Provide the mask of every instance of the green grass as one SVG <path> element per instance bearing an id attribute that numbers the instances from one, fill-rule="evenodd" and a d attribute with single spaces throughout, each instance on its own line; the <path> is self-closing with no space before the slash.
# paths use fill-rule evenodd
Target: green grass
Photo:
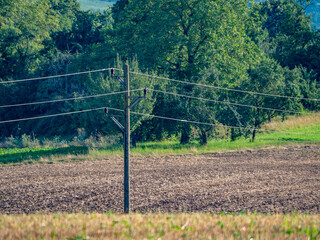
<path id="1" fill-rule="evenodd" d="M 189 144 L 182 145 L 177 141 L 149 142 L 137 144 L 137 148 L 131 148 L 131 155 L 163 155 L 186 154 L 203 154 L 207 153 L 231 151 L 233 150 L 238 151 L 249 149 L 255 149 L 259 148 L 283 146 L 293 144 L 320 144 L 320 117 L 312 117 L 290 117 L 287 121 L 283 122 L 276 120 L 263 126 L 263 130 L 278 131 L 267 133 L 258 133 L 255 142 L 251 142 L 249 138 L 242 138 L 232 142 L 228 139 L 220 140 L 210 140 L 206 146 L 201 146 L 196 140 Z M 80 147 L 72 146 L 65 148 L 31 148 L 19 149 L 0 149 L 0 164 L 15 163 L 29 163 L 30 159 L 38 161 L 41 158 L 49 158 L 54 161 L 95 160 L 104 159 L 113 156 L 122 156 L 123 152 L 122 145 L 115 145 L 107 148 L 93 148 L 88 151 L 88 147 Z M 80 155 L 82 156 L 67 157 L 63 157 L 67 155 Z"/>
<path id="2" fill-rule="evenodd" d="M 183 145 L 176 141 L 151 142 L 143 143 L 138 143 L 137 148 L 132 148 L 131 151 L 134 154 L 148 155 L 185 154 L 199 154 L 235 150 L 241 150 L 259 148 L 259 147 L 280 146 L 292 144 L 298 144 L 305 143 L 320 144 L 320 123 L 315 123 L 308 126 L 302 126 L 291 128 L 282 128 L 279 132 L 265 133 L 258 133 L 255 143 L 248 139 L 242 138 L 232 142 L 228 139 L 222 140 L 210 140 L 206 146 L 201 146 L 198 142 L 194 141 L 192 143 Z M 101 154 L 112 155 L 116 154 L 120 155 L 122 152 L 122 147 L 119 145 L 106 150 L 93 150 L 91 154 Z"/>

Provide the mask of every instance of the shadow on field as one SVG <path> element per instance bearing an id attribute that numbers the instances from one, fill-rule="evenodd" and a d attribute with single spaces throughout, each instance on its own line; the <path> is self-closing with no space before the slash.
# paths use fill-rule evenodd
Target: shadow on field
<path id="1" fill-rule="evenodd" d="M 89 150 L 87 146 L 73 146 L 69 147 L 58 148 L 48 149 L 29 149 L 29 151 L 16 153 L 10 153 L 4 154 L 0 156 L 0 163 L 4 164 L 13 163 L 17 163 L 21 162 L 25 160 L 30 160 L 30 159 L 34 160 L 38 159 L 42 157 L 47 157 L 59 155 L 69 155 L 69 154 L 73 155 L 88 154 Z"/>
<path id="2" fill-rule="evenodd" d="M 278 141 L 291 142 L 313 142 L 309 139 L 298 138 L 286 137 L 281 137 L 277 138 Z M 273 137 L 267 138 L 269 137 L 264 137 L 263 140 L 268 141 L 275 141 L 275 138 Z"/>
<path id="3" fill-rule="evenodd" d="M 139 143 L 138 146 L 139 148 L 144 149 L 169 149 L 178 150 L 188 148 L 196 147 L 200 147 L 201 146 L 199 143 L 191 142 L 193 143 L 183 144 L 178 143 L 180 142 L 174 143 L 169 143 L 156 142 L 147 144 Z"/>

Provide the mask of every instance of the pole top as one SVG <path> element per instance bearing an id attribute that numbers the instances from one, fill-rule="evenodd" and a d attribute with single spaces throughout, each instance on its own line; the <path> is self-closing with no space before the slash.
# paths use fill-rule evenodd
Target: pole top
<path id="1" fill-rule="evenodd" d="M 123 67 L 124 71 L 128 71 L 129 73 L 129 64 L 127 63 L 125 63 Z"/>

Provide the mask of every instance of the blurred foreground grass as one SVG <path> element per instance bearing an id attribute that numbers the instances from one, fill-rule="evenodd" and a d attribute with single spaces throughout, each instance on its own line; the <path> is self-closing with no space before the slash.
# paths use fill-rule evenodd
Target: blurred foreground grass
<path id="1" fill-rule="evenodd" d="M 196 213 L 192 214 L 187 213 L 175 214 L 140 214 L 118 215 L 110 213 L 104 214 L 60 214 L 44 215 L 40 214 L 32 215 L 0 215 L 0 235 L 2 239 L 306 239 L 315 240 L 320 238 L 320 215 L 289 214 L 263 215 L 258 214 L 240 215 L 225 214 L 217 215 L 204 213 L 200 214 Z"/>

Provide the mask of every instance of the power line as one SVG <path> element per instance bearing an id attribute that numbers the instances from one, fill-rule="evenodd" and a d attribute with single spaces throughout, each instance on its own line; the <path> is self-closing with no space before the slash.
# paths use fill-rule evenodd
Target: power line
<path id="1" fill-rule="evenodd" d="M 204 101 L 220 103 L 225 104 L 233 105 L 238 106 L 251 108 L 255 108 L 265 110 L 275 111 L 289 113 L 300 114 L 319 115 L 319 114 L 312 113 L 308 113 L 293 111 L 277 109 L 261 107 L 257 106 L 243 104 L 225 101 L 222 101 L 204 98 L 196 97 L 188 95 L 179 94 L 165 91 L 150 89 L 148 89 L 148 90 L 165 94 L 167 94 L 175 96 L 184 97 L 192 99 L 202 100 Z"/>
<path id="2" fill-rule="evenodd" d="M 89 112 L 96 111 L 104 109 L 104 107 L 100 108 L 99 108 L 83 110 L 71 112 L 57 114 L 47 115 L 35 117 L 26 118 L 10 120 L 4 121 L 0 121 L 0 124 L 6 123 L 10 123 L 22 121 L 34 120 L 39 119 L 55 117 L 62 116 L 70 115 L 75 114 Z"/>
<path id="3" fill-rule="evenodd" d="M 121 69 L 113 68 L 105 68 L 107 69 L 102 69 L 87 71 L 74 73 L 58 75 L 42 77 L 33 78 L 25 79 L 16 80 L 8 81 L 4 81 L 0 82 L 0 84 L 5 84 L 12 83 L 23 82 L 39 80 L 43 80 L 57 78 L 71 76 L 80 75 L 84 74 L 100 72 L 107 71 L 112 69 L 116 70 L 120 70 Z"/>
<path id="4" fill-rule="evenodd" d="M 166 117 L 154 115 L 135 112 L 130 112 L 133 114 L 137 115 L 144 116 L 161 119 L 175 121 L 194 124 L 212 126 L 219 127 L 223 127 L 236 129 L 253 130 L 255 128 L 251 127 L 247 128 L 242 127 L 230 126 L 219 124 L 206 123 L 202 122 L 188 120 L 172 118 L 170 117 Z M 63 113 L 34 117 L 17 119 L 12 120 L 0 121 L 0 124 L 17 122 L 22 121 L 34 120 L 46 118 L 56 117 L 61 116 L 65 116 L 69 115 L 96 111 L 105 109 L 105 107 L 101 107 L 99 108 L 89 109 Z M 297 133 L 291 132 L 284 132 L 280 131 L 270 130 L 255 129 L 257 131 L 262 132 L 269 132 L 287 134 L 301 135 L 316 136 L 320 136 L 320 134 Z M 124 112 L 124 110 L 113 108 L 108 107 L 108 109 L 117 111 Z"/>
<path id="5" fill-rule="evenodd" d="M 33 105 L 44 104 L 60 102 L 75 100 L 82 100 L 91 98 L 95 98 L 107 96 L 120 94 L 125 93 L 128 91 L 119 91 L 121 92 L 116 92 L 103 94 L 80 97 L 70 98 L 65 99 L 61 99 L 46 101 L 39 102 L 25 103 L 20 104 L 8 105 L 0 106 L 0 108 L 8 108 L 13 107 L 28 106 Z M 145 89 L 137 89 L 133 90 L 130 90 L 130 92 L 134 92 L 143 90 Z"/>
<path id="6" fill-rule="evenodd" d="M 155 78 L 169 81 L 176 82 L 189 85 L 193 85 L 198 86 L 205 87 L 222 90 L 229 91 L 244 93 L 272 97 L 284 98 L 300 100 L 319 101 L 320 101 L 320 99 L 303 98 L 297 97 L 288 96 L 272 94 L 263 93 L 250 91 L 233 89 L 220 87 L 216 86 L 208 85 L 197 83 L 195 83 L 184 81 L 173 79 L 162 77 L 155 76 L 141 73 L 135 72 L 130 72 L 130 73 L 143 76 Z"/>
<path id="7" fill-rule="evenodd" d="M 255 129 L 256 131 L 263 132 L 267 132 L 287 134 L 301 135 L 316 136 L 320 136 L 320 134 L 313 134 L 303 133 L 285 132 L 272 130 L 268 130 L 256 129 L 252 127 L 245 128 L 243 127 L 230 126 L 219 124 L 206 123 L 202 122 L 187 120 L 179 119 L 168 117 L 159 116 L 148 114 L 141 113 L 135 112 L 130 112 L 133 114 L 144 116 L 161 119 L 175 121 L 186 123 L 196 124 L 201 125 L 213 126 L 218 127 L 223 127 L 236 129 L 253 130 Z M 117 111 L 123 112 L 124 110 L 113 108 L 107 108 L 109 109 Z"/>

